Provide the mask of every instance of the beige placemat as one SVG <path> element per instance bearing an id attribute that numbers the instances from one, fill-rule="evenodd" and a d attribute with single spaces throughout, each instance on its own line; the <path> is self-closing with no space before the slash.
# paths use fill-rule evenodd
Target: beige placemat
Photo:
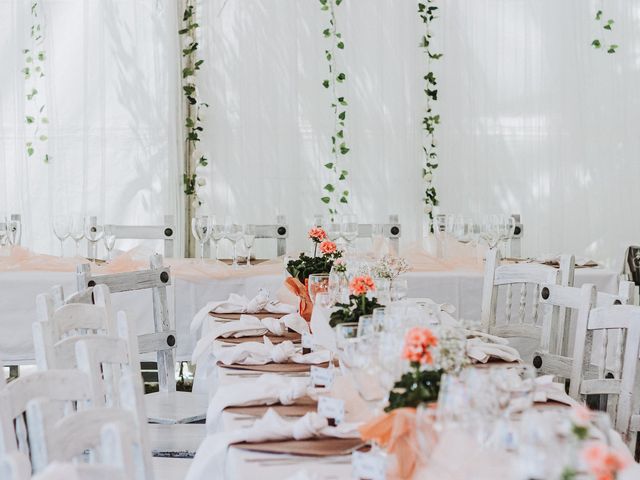
<path id="1" fill-rule="evenodd" d="M 294 332 L 285 332 L 285 334 L 281 336 L 277 336 L 272 334 L 265 334 L 273 344 L 278 344 L 288 340 L 294 343 L 301 343 L 301 334 Z M 224 343 L 233 344 L 239 344 L 249 342 L 255 342 L 264 343 L 263 336 L 246 336 L 248 337 L 228 338 L 218 338 L 217 340 Z"/>
<path id="2" fill-rule="evenodd" d="M 260 311 L 262 312 L 248 314 L 240 313 L 221 313 L 209 312 L 210 316 L 214 317 L 220 321 L 232 321 L 239 320 L 242 315 L 250 315 L 256 317 L 260 319 L 267 318 L 273 318 L 278 319 L 288 314 L 282 313 L 272 313 L 265 311 Z"/>
<path id="3" fill-rule="evenodd" d="M 317 402 L 309 397 L 306 396 L 296 400 L 295 404 L 289 405 L 275 404 L 270 406 L 264 405 L 227 407 L 223 410 L 229 413 L 247 415 L 261 417 L 265 414 L 268 409 L 273 408 L 280 416 L 303 416 L 306 414 L 317 410 Z"/>
<path id="4" fill-rule="evenodd" d="M 277 441 L 257 443 L 247 443 L 245 442 L 232 445 L 239 449 L 270 453 L 275 453 L 321 457 L 328 456 L 347 455 L 358 449 L 365 447 L 365 443 L 360 439 L 320 438 L 316 439 Z"/>
<path id="5" fill-rule="evenodd" d="M 311 364 L 289 363 L 269 363 L 262 365 L 244 365 L 238 364 L 226 365 L 219 361 L 216 363 L 219 367 L 228 369 L 245 370 L 274 373 L 286 373 L 309 372 L 310 370 Z M 329 366 L 329 362 L 324 362 L 319 364 L 315 364 L 315 366 L 326 368 Z"/>

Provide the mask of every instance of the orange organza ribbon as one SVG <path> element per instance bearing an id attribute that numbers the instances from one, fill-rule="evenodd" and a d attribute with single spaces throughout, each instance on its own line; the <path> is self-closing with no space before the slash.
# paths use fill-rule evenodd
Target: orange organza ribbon
<path id="1" fill-rule="evenodd" d="M 419 457 L 416 433 L 416 408 L 399 408 L 375 418 L 361 427 L 360 432 L 363 440 L 374 440 L 386 449 L 389 454 L 395 455 L 395 465 L 392 464 L 388 474 L 390 479 L 412 479 Z"/>
<path id="2" fill-rule="evenodd" d="M 313 307 L 308 291 L 307 284 L 307 279 L 304 284 L 294 277 L 290 277 L 285 280 L 285 285 L 291 292 L 299 298 L 299 313 L 306 321 L 310 321 L 312 313 Z"/>

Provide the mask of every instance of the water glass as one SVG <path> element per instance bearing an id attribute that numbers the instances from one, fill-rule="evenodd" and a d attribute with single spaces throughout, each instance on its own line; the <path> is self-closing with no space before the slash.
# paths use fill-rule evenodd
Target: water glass
<path id="1" fill-rule="evenodd" d="M 373 319 L 373 315 L 361 315 L 358 320 L 358 337 L 369 336 L 373 336 L 376 332 L 376 331 Z"/>
<path id="2" fill-rule="evenodd" d="M 396 278 L 391 282 L 390 291 L 390 299 L 392 302 L 399 301 L 407 297 L 408 291 L 408 283 L 406 279 Z"/>
<path id="3" fill-rule="evenodd" d="M 312 302 L 315 303 L 315 298 L 318 293 L 328 293 L 329 289 L 329 274 L 310 274 L 308 281 L 308 289 L 310 297 Z"/>
<path id="4" fill-rule="evenodd" d="M 243 230 L 241 225 L 232 223 L 226 223 L 225 226 L 225 237 L 232 243 L 233 247 L 233 258 L 232 267 L 236 269 L 239 268 L 237 260 L 237 244 L 239 240 L 243 238 Z"/>
<path id="5" fill-rule="evenodd" d="M 6 221 L 4 217 L 0 216 L 0 247 L 5 247 L 8 241 L 8 226 Z"/>
<path id="6" fill-rule="evenodd" d="M 58 239 L 60 243 L 60 257 L 64 257 L 64 240 L 69 237 L 70 233 L 71 225 L 71 218 L 66 215 L 54 215 L 52 222 L 52 226 L 54 234 Z"/>
<path id="7" fill-rule="evenodd" d="M 75 244 L 75 257 L 79 256 L 79 247 L 80 241 L 84 238 L 85 234 L 85 218 L 79 214 L 75 214 L 71 216 L 70 237 L 74 240 Z"/>
<path id="8" fill-rule="evenodd" d="M 215 260 L 219 260 L 219 242 L 224 236 L 224 225 L 220 224 L 215 221 L 215 217 L 211 217 L 211 221 L 210 230 L 211 231 L 210 240 L 214 245 L 214 250 Z"/>
<path id="9" fill-rule="evenodd" d="M 245 246 L 247 250 L 247 258 L 246 262 L 247 268 L 251 266 L 250 260 L 251 258 L 251 252 L 256 236 L 256 226 L 254 225 L 248 224 L 244 226 L 244 238 L 243 238 Z"/>
<path id="10" fill-rule="evenodd" d="M 205 243 L 209 240 L 211 233 L 211 227 L 210 220 L 208 216 L 198 216 L 193 218 L 192 217 L 191 226 L 193 235 L 200 244 L 200 257 L 202 262 L 204 263 L 204 247 Z"/>
<path id="11" fill-rule="evenodd" d="M 90 242 L 91 250 L 91 256 L 94 260 L 97 256 L 97 244 L 102 238 L 104 234 L 104 229 L 102 225 L 100 225 L 95 216 L 93 217 L 92 216 L 86 218 L 84 223 L 85 227 L 85 238 Z"/>
<path id="12" fill-rule="evenodd" d="M 21 237 L 21 222 L 8 216 L 7 221 L 7 227 L 8 240 L 11 246 L 19 245 Z"/>
<path id="13" fill-rule="evenodd" d="M 110 225 L 104 227 L 104 233 L 103 242 L 105 247 L 107 251 L 107 260 L 110 261 L 112 260 L 112 252 L 115 246 L 117 238 L 115 233 L 115 229 Z"/>
<path id="14" fill-rule="evenodd" d="M 341 236 L 346 240 L 348 247 L 352 247 L 353 242 L 358 238 L 358 229 L 359 225 L 357 216 L 352 214 L 342 216 L 341 232 Z"/>

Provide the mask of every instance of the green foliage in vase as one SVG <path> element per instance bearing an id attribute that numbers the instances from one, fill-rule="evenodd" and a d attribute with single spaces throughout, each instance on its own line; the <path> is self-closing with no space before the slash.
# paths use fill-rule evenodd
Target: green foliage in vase
<path id="1" fill-rule="evenodd" d="M 376 297 L 370 299 L 365 296 L 367 295 L 349 295 L 349 304 L 339 303 L 335 304 L 336 310 L 331 313 L 330 318 L 330 326 L 334 327 L 339 324 L 344 323 L 358 322 L 361 315 L 371 315 L 375 308 L 383 307 L 383 305 L 379 304 Z"/>
<path id="2" fill-rule="evenodd" d="M 401 379 L 395 383 L 389 395 L 389 404 L 384 410 L 388 412 L 398 408 L 412 407 L 415 408 L 421 404 L 436 402 L 439 394 L 441 379 L 444 371 L 440 369 L 436 370 L 421 370 L 419 362 L 411 362 L 412 370 L 402 375 Z"/>
<path id="3" fill-rule="evenodd" d="M 312 257 L 303 253 L 301 253 L 298 259 L 290 260 L 287 264 L 286 270 L 291 276 L 296 278 L 303 283 L 312 274 L 330 273 L 331 269 L 333 265 L 334 257 L 325 255 Z"/>
<path id="4" fill-rule="evenodd" d="M 346 108 L 348 104 L 343 93 L 339 92 L 347 77 L 345 73 L 338 70 L 336 59 L 337 50 L 344 50 L 345 44 L 341 33 L 337 30 L 335 8 L 341 4 L 343 0 L 319 0 L 321 7 L 321 11 L 327 12 L 329 16 L 329 26 L 322 31 L 323 37 L 331 42 L 331 46 L 325 50 L 325 58 L 328 64 L 329 78 L 322 80 L 322 86 L 330 91 L 332 96 L 331 107 L 334 118 L 334 128 L 331 136 L 332 160 L 324 164 L 325 168 L 331 172 L 333 179 L 323 187 L 324 192 L 320 200 L 328 206 L 329 213 L 332 220 L 338 213 L 338 204 L 349 204 L 349 192 L 344 183 L 349 175 L 348 171 L 341 167 L 342 158 L 349 153 L 350 149 L 345 139 L 345 128 L 347 115 Z"/>

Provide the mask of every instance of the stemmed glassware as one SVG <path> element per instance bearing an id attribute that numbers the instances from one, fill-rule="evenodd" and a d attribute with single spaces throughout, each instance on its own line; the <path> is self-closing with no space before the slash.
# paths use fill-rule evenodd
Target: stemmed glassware
<path id="1" fill-rule="evenodd" d="M 80 241 L 84 238 L 85 232 L 85 220 L 82 215 L 76 214 L 71 217 L 70 233 L 70 237 L 74 240 L 75 244 L 75 256 L 79 256 L 79 251 Z"/>
<path id="2" fill-rule="evenodd" d="M 71 218 L 66 215 L 55 215 L 52 222 L 52 226 L 54 234 L 60 242 L 60 257 L 64 257 L 64 240 L 69 237 L 71 228 Z"/>
<path id="3" fill-rule="evenodd" d="M 95 259 L 97 256 L 97 244 L 102 238 L 104 234 L 104 227 L 97 222 L 93 216 L 93 222 L 91 217 L 86 218 L 84 223 L 85 227 L 84 231 L 86 239 L 90 242 L 92 255 Z"/>
<path id="4" fill-rule="evenodd" d="M 214 250 L 215 260 L 219 260 L 218 249 L 220 240 L 224 238 L 224 225 L 217 222 L 216 221 L 215 217 L 211 217 L 211 222 L 210 229 L 211 231 L 210 240 L 214 245 Z"/>
<path id="5" fill-rule="evenodd" d="M 353 242 L 358 238 L 358 219 L 356 215 L 351 214 L 347 214 L 342 216 L 341 230 L 341 235 L 347 243 L 347 247 L 351 249 Z"/>
<path id="6" fill-rule="evenodd" d="M 244 225 L 244 236 L 243 238 L 244 244 L 247 250 L 247 255 L 246 266 L 249 267 L 251 266 L 250 260 L 251 258 L 251 251 L 254 244 L 255 239 L 256 235 L 256 226 L 251 224 Z"/>
<path id="7" fill-rule="evenodd" d="M 104 226 L 104 235 L 103 240 L 105 247 L 107 251 L 107 260 L 110 261 L 112 260 L 112 252 L 115 246 L 116 238 L 115 232 L 112 226 Z"/>
<path id="8" fill-rule="evenodd" d="M 237 224 L 231 223 L 227 223 L 225 226 L 225 236 L 233 245 L 233 257 L 232 268 L 239 268 L 237 260 L 237 244 L 239 240 L 243 237 L 243 231 L 242 226 Z"/>
<path id="9" fill-rule="evenodd" d="M 7 225 L 7 230 L 8 240 L 11 246 L 15 246 L 15 245 L 20 243 L 21 231 L 21 223 L 20 221 L 9 216 L 6 221 Z"/>
<path id="10" fill-rule="evenodd" d="M 198 241 L 200 245 L 200 254 L 201 262 L 204 263 L 204 247 L 205 243 L 209 240 L 211 233 L 211 225 L 210 220 L 208 216 L 198 216 L 193 218 L 191 224 L 192 229 L 192 233 Z"/>
<path id="11" fill-rule="evenodd" d="M 6 222 L 7 221 L 1 221 L 5 219 L 1 216 L 0 219 L 0 247 L 2 247 L 6 246 L 8 239 L 8 226 Z"/>

